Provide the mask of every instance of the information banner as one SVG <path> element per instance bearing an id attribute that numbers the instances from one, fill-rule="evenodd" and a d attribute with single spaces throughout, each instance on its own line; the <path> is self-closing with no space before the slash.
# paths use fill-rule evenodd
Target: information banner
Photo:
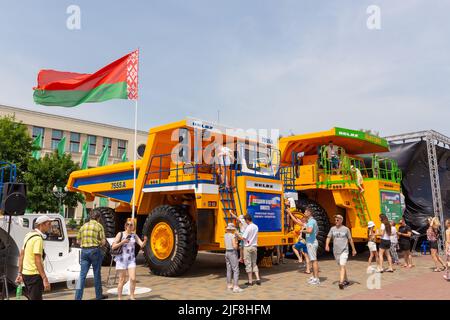
<path id="1" fill-rule="evenodd" d="M 251 215 L 254 223 L 258 226 L 260 232 L 274 232 L 281 231 L 281 195 L 277 194 L 266 193 L 252 192 L 247 192 L 247 213 Z"/>
<path id="2" fill-rule="evenodd" d="M 380 191 L 381 209 L 381 213 L 383 213 L 387 216 L 390 221 L 394 221 L 398 223 L 402 216 L 401 197 L 399 192 L 387 191 Z"/>

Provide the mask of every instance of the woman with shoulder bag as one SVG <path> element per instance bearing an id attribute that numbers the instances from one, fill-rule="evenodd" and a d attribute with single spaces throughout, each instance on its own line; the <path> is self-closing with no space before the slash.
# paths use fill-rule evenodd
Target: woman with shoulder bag
<path id="1" fill-rule="evenodd" d="M 118 290 L 118 300 L 122 300 L 122 294 L 127 272 L 127 270 L 130 284 L 130 299 L 135 300 L 134 292 L 136 285 L 136 270 L 135 247 L 136 242 L 142 249 L 147 241 L 147 237 L 145 237 L 143 242 L 135 233 L 135 224 L 133 219 L 128 218 L 125 225 L 125 230 L 117 234 L 112 245 L 113 254 L 115 255 L 116 269 L 119 275 Z"/>
<path id="2" fill-rule="evenodd" d="M 435 264 L 435 269 L 432 271 L 437 272 L 445 271 L 448 269 L 447 268 L 443 261 L 440 257 L 438 253 L 438 249 L 439 249 L 438 245 L 439 231 L 440 224 L 439 220 L 435 217 L 428 220 L 429 224 L 429 228 L 427 230 L 427 239 L 429 243 L 430 247 L 430 252 L 433 260 Z M 439 267 L 441 264 L 441 268 Z"/>

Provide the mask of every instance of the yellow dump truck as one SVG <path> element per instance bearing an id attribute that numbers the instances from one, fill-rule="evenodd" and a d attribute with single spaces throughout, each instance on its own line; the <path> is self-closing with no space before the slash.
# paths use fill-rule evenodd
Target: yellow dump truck
<path id="1" fill-rule="evenodd" d="M 363 242 L 367 240 L 367 224 L 369 220 L 380 226 L 379 214 L 384 213 L 392 220 L 398 221 L 402 215 L 401 200 L 401 173 L 396 162 L 378 154 L 389 151 L 389 146 L 386 140 L 377 136 L 361 131 L 336 127 L 326 131 L 285 137 L 280 139 L 279 146 L 281 153 L 281 178 L 286 191 L 294 195 L 300 215 L 308 205 L 312 208 L 319 227 L 318 239 L 319 243 L 319 253 L 323 252 L 327 233 L 335 213 L 344 216 L 344 224 L 349 227 L 356 242 Z"/>
<path id="2" fill-rule="evenodd" d="M 144 250 L 144 255 L 152 273 L 164 276 L 174 276 L 182 274 L 193 264 L 198 250 L 224 250 L 224 232 L 227 223 L 236 223 L 236 216 L 249 213 L 259 228 L 258 246 L 263 248 L 294 243 L 294 236 L 287 228 L 283 199 L 284 187 L 279 175 L 279 153 L 270 138 L 259 136 L 253 138 L 217 124 L 191 118 L 150 129 L 145 150 L 137 162 L 136 197 L 135 204 L 138 234 L 147 236 L 149 240 Z M 126 218 L 130 217 L 133 192 L 133 161 L 78 171 L 71 173 L 67 186 L 70 190 L 82 193 L 88 202 L 97 197 L 105 197 L 116 203 L 115 209 L 102 207 L 93 209 L 100 211 L 107 236 L 112 237 L 123 228 Z M 226 146 L 233 151 L 231 164 L 218 161 L 217 148 L 221 146 Z"/>

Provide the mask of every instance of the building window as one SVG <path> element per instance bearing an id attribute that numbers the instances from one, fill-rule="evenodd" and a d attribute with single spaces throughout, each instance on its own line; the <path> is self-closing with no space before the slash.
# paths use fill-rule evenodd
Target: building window
<path id="1" fill-rule="evenodd" d="M 44 135 L 44 128 L 40 127 L 37 127 L 33 126 L 32 131 L 32 137 L 33 139 L 40 135 L 43 137 Z"/>
<path id="2" fill-rule="evenodd" d="M 112 139 L 110 138 L 108 138 L 104 137 L 103 140 L 102 152 L 104 150 L 105 146 L 108 146 L 108 149 L 109 153 L 107 154 L 111 155 L 112 148 L 111 147 L 112 143 Z"/>
<path id="3" fill-rule="evenodd" d="M 126 151 L 127 145 L 127 141 L 125 140 L 118 140 L 118 150 L 117 154 L 118 158 L 122 158 L 123 155 Z"/>
<path id="4" fill-rule="evenodd" d="M 66 207 L 65 210 L 65 218 L 70 218 L 68 219 L 75 218 L 75 208 L 71 207 Z"/>
<path id="5" fill-rule="evenodd" d="M 96 136 L 90 135 L 88 136 L 89 146 L 89 154 L 91 155 L 95 155 L 96 153 Z"/>
<path id="6" fill-rule="evenodd" d="M 79 152 L 80 148 L 80 133 L 71 132 L 70 137 L 70 152 Z"/>
<path id="7" fill-rule="evenodd" d="M 64 131 L 60 130 L 53 129 L 52 132 L 52 149 L 57 149 L 58 144 L 61 140 L 63 136 L 63 132 Z"/>

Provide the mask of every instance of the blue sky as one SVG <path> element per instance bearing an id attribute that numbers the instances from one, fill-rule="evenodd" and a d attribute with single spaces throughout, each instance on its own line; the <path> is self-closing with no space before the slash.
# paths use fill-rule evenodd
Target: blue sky
<path id="1" fill-rule="evenodd" d="M 333 126 L 372 129 L 386 135 L 432 129 L 450 136 L 450 41 L 449 1 L 425 0 L 354 1 L 246 0 L 76 1 L 0 1 L 0 104 L 4 104 L 128 127 L 133 127 L 133 104 L 129 101 L 111 101 L 99 104 L 87 104 L 74 108 L 41 107 L 33 104 L 32 93 L 38 71 L 43 68 L 90 73 L 138 47 L 141 51 L 140 74 L 139 129 L 145 129 L 191 116 L 216 121 L 219 108 L 221 123 L 242 128 L 278 128 L 283 133 L 303 133 L 328 129 Z M 81 7 L 81 30 L 66 29 L 66 9 L 71 3 Z M 368 30 L 366 8 L 373 3 L 381 8 L 381 30 Z"/>

